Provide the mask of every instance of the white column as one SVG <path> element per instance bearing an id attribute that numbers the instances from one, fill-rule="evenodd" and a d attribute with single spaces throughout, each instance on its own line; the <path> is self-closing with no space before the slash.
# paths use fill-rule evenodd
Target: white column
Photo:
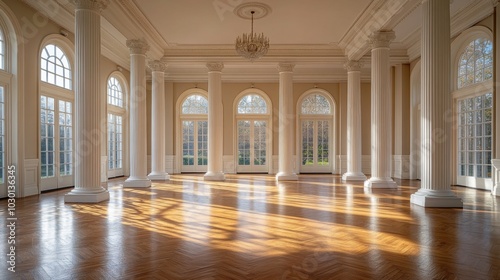
<path id="1" fill-rule="evenodd" d="M 393 31 L 379 31 L 373 33 L 370 38 L 372 46 L 371 57 L 372 63 L 371 68 L 371 165 L 371 178 L 365 181 L 364 186 L 370 188 L 396 188 L 397 186 L 391 177 L 392 145 L 392 99 L 390 77 L 390 51 L 389 46 L 395 35 Z"/>
<path id="2" fill-rule="evenodd" d="M 129 112 L 130 134 L 130 177 L 124 183 L 123 187 L 151 187 L 151 182 L 147 176 L 147 126 L 146 103 L 146 53 L 149 49 L 149 45 L 144 41 L 136 39 L 126 41 L 127 46 L 130 50 L 130 59 L 131 63 L 130 72 L 130 99 Z"/>
<path id="3" fill-rule="evenodd" d="M 361 88 L 361 74 L 360 72 L 363 64 L 358 61 L 347 61 L 344 66 L 348 70 L 347 107 L 347 172 L 342 176 L 342 180 L 347 181 L 362 181 L 366 180 L 366 176 L 362 173 L 361 158 Z"/>
<path id="4" fill-rule="evenodd" d="M 208 74 L 208 101 L 209 105 L 208 114 L 208 157 L 207 172 L 204 176 L 204 180 L 211 181 L 221 181 L 226 180 L 223 171 L 223 111 L 222 98 L 222 91 L 221 72 L 224 66 L 222 62 L 211 62 L 206 64 L 209 71 Z"/>
<path id="5" fill-rule="evenodd" d="M 279 63 L 278 67 L 279 75 L 279 169 L 275 179 L 279 181 L 288 180 L 298 180 L 298 177 L 294 170 L 293 155 L 293 148 L 294 135 L 293 135 L 295 120 L 293 112 L 293 74 L 294 64 L 284 63 Z"/>
<path id="6" fill-rule="evenodd" d="M 148 177 L 151 180 L 169 180 L 170 176 L 165 171 L 165 98 L 165 89 L 164 72 L 166 68 L 165 64 L 158 60 L 148 62 L 148 66 L 152 72 L 152 102 L 151 109 L 152 107 L 151 128 L 151 148 L 152 170 Z"/>
<path id="7" fill-rule="evenodd" d="M 451 165 L 450 161 L 451 145 L 451 123 L 447 118 L 447 112 L 451 112 L 450 75 L 450 0 L 425 0 L 422 4 L 423 16 L 422 29 L 422 59 L 421 117 L 422 157 L 421 166 L 422 170 L 421 189 L 411 196 L 411 203 L 426 207 L 463 207 L 463 202 L 451 190 Z"/>
<path id="8" fill-rule="evenodd" d="M 101 152 L 102 136 L 101 123 L 102 119 L 101 108 L 102 101 L 100 87 L 100 67 L 101 51 L 100 28 L 101 12 L 105 7 L 105 1 L 87 0 L 73 0 L 76 6 L 75 13 L 75 81 L 74 86 L 75 94 L 75 188 L 69 193 L 65 195 L 65 202 L 74 203 L 95 203 L 109 199 L 109 192 L 101 186 Z"/>
<path id="9" fill-rule="evenodd" d="M 496 196 L 500 196 L 500 159 L 492 159 L 491 162 L 494 170 L 492 178 L 493 182 L 493 187 L 491 191 L 492 195 Z"/>

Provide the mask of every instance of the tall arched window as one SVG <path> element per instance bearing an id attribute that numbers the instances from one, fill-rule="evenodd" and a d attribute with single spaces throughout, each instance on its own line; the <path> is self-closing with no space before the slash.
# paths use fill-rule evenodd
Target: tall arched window
<path id="1" fill-rule="evenodd" d="M 54 44 L 48 44 L 43 48 L 41 55 L 41 81 L 49 83 L 70 90 L 72 89 L 72 77 L 70 64 L 68 59 L 65 53 L 59 47 Z"/>
<path id="2" fill-rule="evenodd" d="M 74 133 L 74 124 L 73 120 L 74 112 L 74 93 L 72 90 L 72 69 L 68 52 L 73 56 L 73 49 L 70 42 L 64 37 L 57 35 L 50 35 L 45 39 L 46 43 L 40 51 L 40 138 L 40 159 L 41 191 L 46 190 L 72 186 L 74 185 L 74 141 L 73 137 Z"/>
<path id="3" fill-rule="evenodd" d="M 181 146 L 181 153 L 182 157 L 181 172 L 206 172 L 207 168 L 208 144 L 208 100 L 205 93 L 188 91 L 189 95 L 183 98 L 179 108 L 180 112 Z"/>
<path id="4" fill-rule="evenodd" d="M 254 89 L 243 91 L 236 99 L 236 142 L 237 152 L 236 150 L 237 159 L 236 172 L 269 172 L 269 157 L 271 153 L 270 147 L 270 139 L 271 135 L 270 128 L 271 121 L 270 102 L 265 93 Z"/>
<path id="5" fill-rule="evenodd" d="M 124 147 L 125 133 L 124 118 L 126 113 L 124 101 L 124 87 L 119 78 L 112 75 L 109 78 L 107 84 L 107 120 L 108 118 L 107 127 L 107 140 L 108 144 L 107 151 L 107 162 L 108 178 L 116 177 L 124 175 Z"/>
<path id="6" fill-rule="evenodd" d="M 332 100 L 327 92 L 313 90 L 305 93 L 299 101 L 298 107 L 299 117 L 299 131 L 300 135 L 299 140 L 300 170 L 302 173 L 313 172 L 333 172 L 333 152 L 333 107 Z"/>
<path id="7" fill-rule="evenodd" d="M 5 129 L 6 124 L 5 119 L 5 110 L 6 108 L 5 103 L 5 99 L 4 88 L 0 86 L 0 185 L 4 184 L 5 172 L 5 158 L 6 144 L 5 133 L 6 127 Z"/>
<path id="8" fill-rule="evenodd" d="M 456 89 L 453 93 L 457 114 L 456 145 L 457 171 L 456 184 L 478 188 L 492 188 L 491 178 L 492 172 L 491 162 L 493 137 L 492 128 L 492 114 L 493 98 L 492 89 L 493 67 L 493 44 L 487 32 L 483 34 L 472 27 L 470 32 L 464 32 L 457 40 L 462 46 L 457 53 L 455 73 L 457 82 Z"/>

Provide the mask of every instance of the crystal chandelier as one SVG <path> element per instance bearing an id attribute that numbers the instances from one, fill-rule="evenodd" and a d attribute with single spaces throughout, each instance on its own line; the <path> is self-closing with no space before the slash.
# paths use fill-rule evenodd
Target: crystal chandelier
<path id="1" fill-rule="evenodd" d="M 259 58 L 264 55 L 268 52 L 269 44 L 269 39 L 262 33 L 258 35 L 253 32 L 253 27 L 254 15 L 255 11 L 251 11 L 251 33 L 249 34 L 244 33 L 241 38 L 239 35 L 236 41 L 235 48 L 238 54 L 245 58 L 246 58 L 252 61 Z"/>

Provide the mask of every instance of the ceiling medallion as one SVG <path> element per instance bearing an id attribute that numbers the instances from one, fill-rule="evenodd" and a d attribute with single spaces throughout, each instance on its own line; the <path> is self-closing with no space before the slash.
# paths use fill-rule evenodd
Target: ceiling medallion
<path id="1" fill-rule="evenodd" d="M 263 33 L 259 34 L 254 33 L 253 28 L 253 23 L 254 19 L 259 19 L 264 17 L 270 13 L 271 9 L 268 5 L 261 3 L 252 2 L 250 3 L 245 3 L 238 6 L 234 9 L 234 13 L 241 18 L 246 19 L 251 19 L 251 31 L 249 34 L 245 33 L 240 37 L 239 35 L 236 40 L 235 47 L 236 50 L 239 55 L 252 61 L 261 57 L 267 53 L 269 48 L 269 39 L 265 37 Z"/>

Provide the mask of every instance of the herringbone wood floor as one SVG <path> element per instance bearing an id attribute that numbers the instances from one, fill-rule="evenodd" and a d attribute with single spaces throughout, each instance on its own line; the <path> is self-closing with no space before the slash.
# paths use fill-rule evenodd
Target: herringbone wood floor
<path id="1" fill-rule="evenodd" d="M 64 204 L 63 197 L 68 189 L 17 200 L 17 261 L 15 274 L 6 271 L 6 253 L 0 255 L 1 271 L 0 277 L 4 279 L 500 279 L 500 199 L 491 196 L 489 192 L 457 187 L 452 188 L 464 201 L 465 209 L 427 209 L 411 205 L 408 197 L 418 189 L 418 181 L 401 181 L 398 190 L 379 190 L 368 194 L 360 184 L 343 184 L 337 175 L 301 175 L 299 181 L 276 184 L 272 176 L 260 175 L 230 175 L 225 182 L 204 182 L 200 175 L 175 175 L 170 182 L 154 183 L 153 187 L 146 189 L 121 188 L 122 178 L 109 181 L 110 200 L 96 205 Z M 3 226 L 0 230 L 0 252 L 7 252 L 7 229 Z M 6 221 L 7 200 L 0 200 L 0 219 Z"/>

